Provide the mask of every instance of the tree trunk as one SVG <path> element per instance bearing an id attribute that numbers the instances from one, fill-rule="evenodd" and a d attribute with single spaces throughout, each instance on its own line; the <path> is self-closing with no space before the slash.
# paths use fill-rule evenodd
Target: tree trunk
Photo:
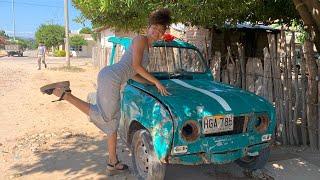
<path id="1" fill-rule="evenodd" d="M 319 52 L 320 50 L 320 5 L 320 1 L 312 0 L 293 0 L 293 2 L 303 21 L 305 26 L 312 27 L 315 34 L 314 42 L 316 47 Z"/>
<path id="2" fill-rule="evenodd" d="M 316 150 L 318 147 L 317 142 L 318 144 L 318 137 L 316 129 L 317 129 L 318 125 L 318 121 L 317 116 L 318 118 L 317 105 L 316 107 L 318 100 L 318 85 L 316 80 L 317 72 L 317 65 L 315 60 L 314 59 L 313 44 L 309 38 L 308 37 L 304 44 L 305 54 L 307 65 L 307 69 L 309 74 L 308 81 L 308 86 L 307 107 L 308 132 L 309 134 L 310 146 L 312 150 Z"/>

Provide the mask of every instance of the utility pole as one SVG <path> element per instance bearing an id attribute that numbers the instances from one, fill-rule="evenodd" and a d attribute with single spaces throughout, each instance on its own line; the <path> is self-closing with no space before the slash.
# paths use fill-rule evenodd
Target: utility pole
<path id="1" fill-rule="evenodd" d="M 65 29 L 65 48 L 66 56 L 67 66 L 70 67 L 70 53 L 69 49 L 70 51 L 69 42 L 69 24 L 68 7 L 68 0 L 64 0 L 64 13 Z"/>
<path id="2" fill-rule="evenodd" d="M 14 0 L 12 0 L 12 5 L 13 19 L 13 39 L 15 42 L 15 11 L 14 4 Z"/>

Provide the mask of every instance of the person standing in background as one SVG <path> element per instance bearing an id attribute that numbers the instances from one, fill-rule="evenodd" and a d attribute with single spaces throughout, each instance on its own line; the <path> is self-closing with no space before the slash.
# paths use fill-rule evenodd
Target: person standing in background
<path id="1" fill-rule="evenodd" d="M 41 60 L 42 62 L 43 63 L 45 68 L 47 68 L 47 65 L 45 61 L 45 57 L 46 49 L 45 45 L 41 42 L 40 41 L 38 48 L 37 54 L 38 60 L 38 70 L 41 70 Z"/>

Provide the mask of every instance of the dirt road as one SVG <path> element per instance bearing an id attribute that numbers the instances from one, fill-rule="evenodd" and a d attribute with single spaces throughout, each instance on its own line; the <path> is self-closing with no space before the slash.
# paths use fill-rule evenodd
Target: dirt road
<path id="1" fill-rule="evenodd" d="M 93 68 L 89 59 L 72 59 L 70 63 L 78 68 L 73 71 L 81 71 L 77 72 L 55 71 L 54 68 L 61 66 L 65 63 L 64 58 L 48 58 L 47 61 L 49 69 L 37 70 L 37 65 L 36 58 L 28 57 L 1 57 L 0 62 L 0 158 L 0 179 L 120 179 L 136 179 L 132 173 L 123 174 L 113 177 L 107 177 L 105 170 L 107 153 L 106 148 L 105 135 L 89 122 L 87 116 L 82 113 L 78 110 L 64 101 L 52 103 L 55 97 L 41 94 L 39 90 L 39 86 L 58 81 L 69 80 L 71 83 L 71 88 L 74 94 L 80 98 L 85 100 L 88 93 L 95 91 L 96 78 L 98 70 Z M 234 164 L 216 166 L 211 165 L 201 166 L 169 166 L 167 170 L 166 179 L 250 179 L 245 176 L 240 168 Z M 129 149 L 119 140 L 118 150 L 120 159 L 132 167 Z"/>

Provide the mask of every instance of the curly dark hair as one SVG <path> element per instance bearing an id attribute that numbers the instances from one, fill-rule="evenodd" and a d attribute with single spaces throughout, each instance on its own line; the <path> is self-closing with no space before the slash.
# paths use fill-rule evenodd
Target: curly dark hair
<path id="1" fill-rule="evenodd" d="M 156 10 L 152 12 L 151 13 L 149 16 L 149 25 L 155 25 L 157 24 L 162 25 L 166 27 L 168 27 L 171 23 L 171 11 L 169 9 L 165 8 L 161 8 L 161 9 Z"/>

